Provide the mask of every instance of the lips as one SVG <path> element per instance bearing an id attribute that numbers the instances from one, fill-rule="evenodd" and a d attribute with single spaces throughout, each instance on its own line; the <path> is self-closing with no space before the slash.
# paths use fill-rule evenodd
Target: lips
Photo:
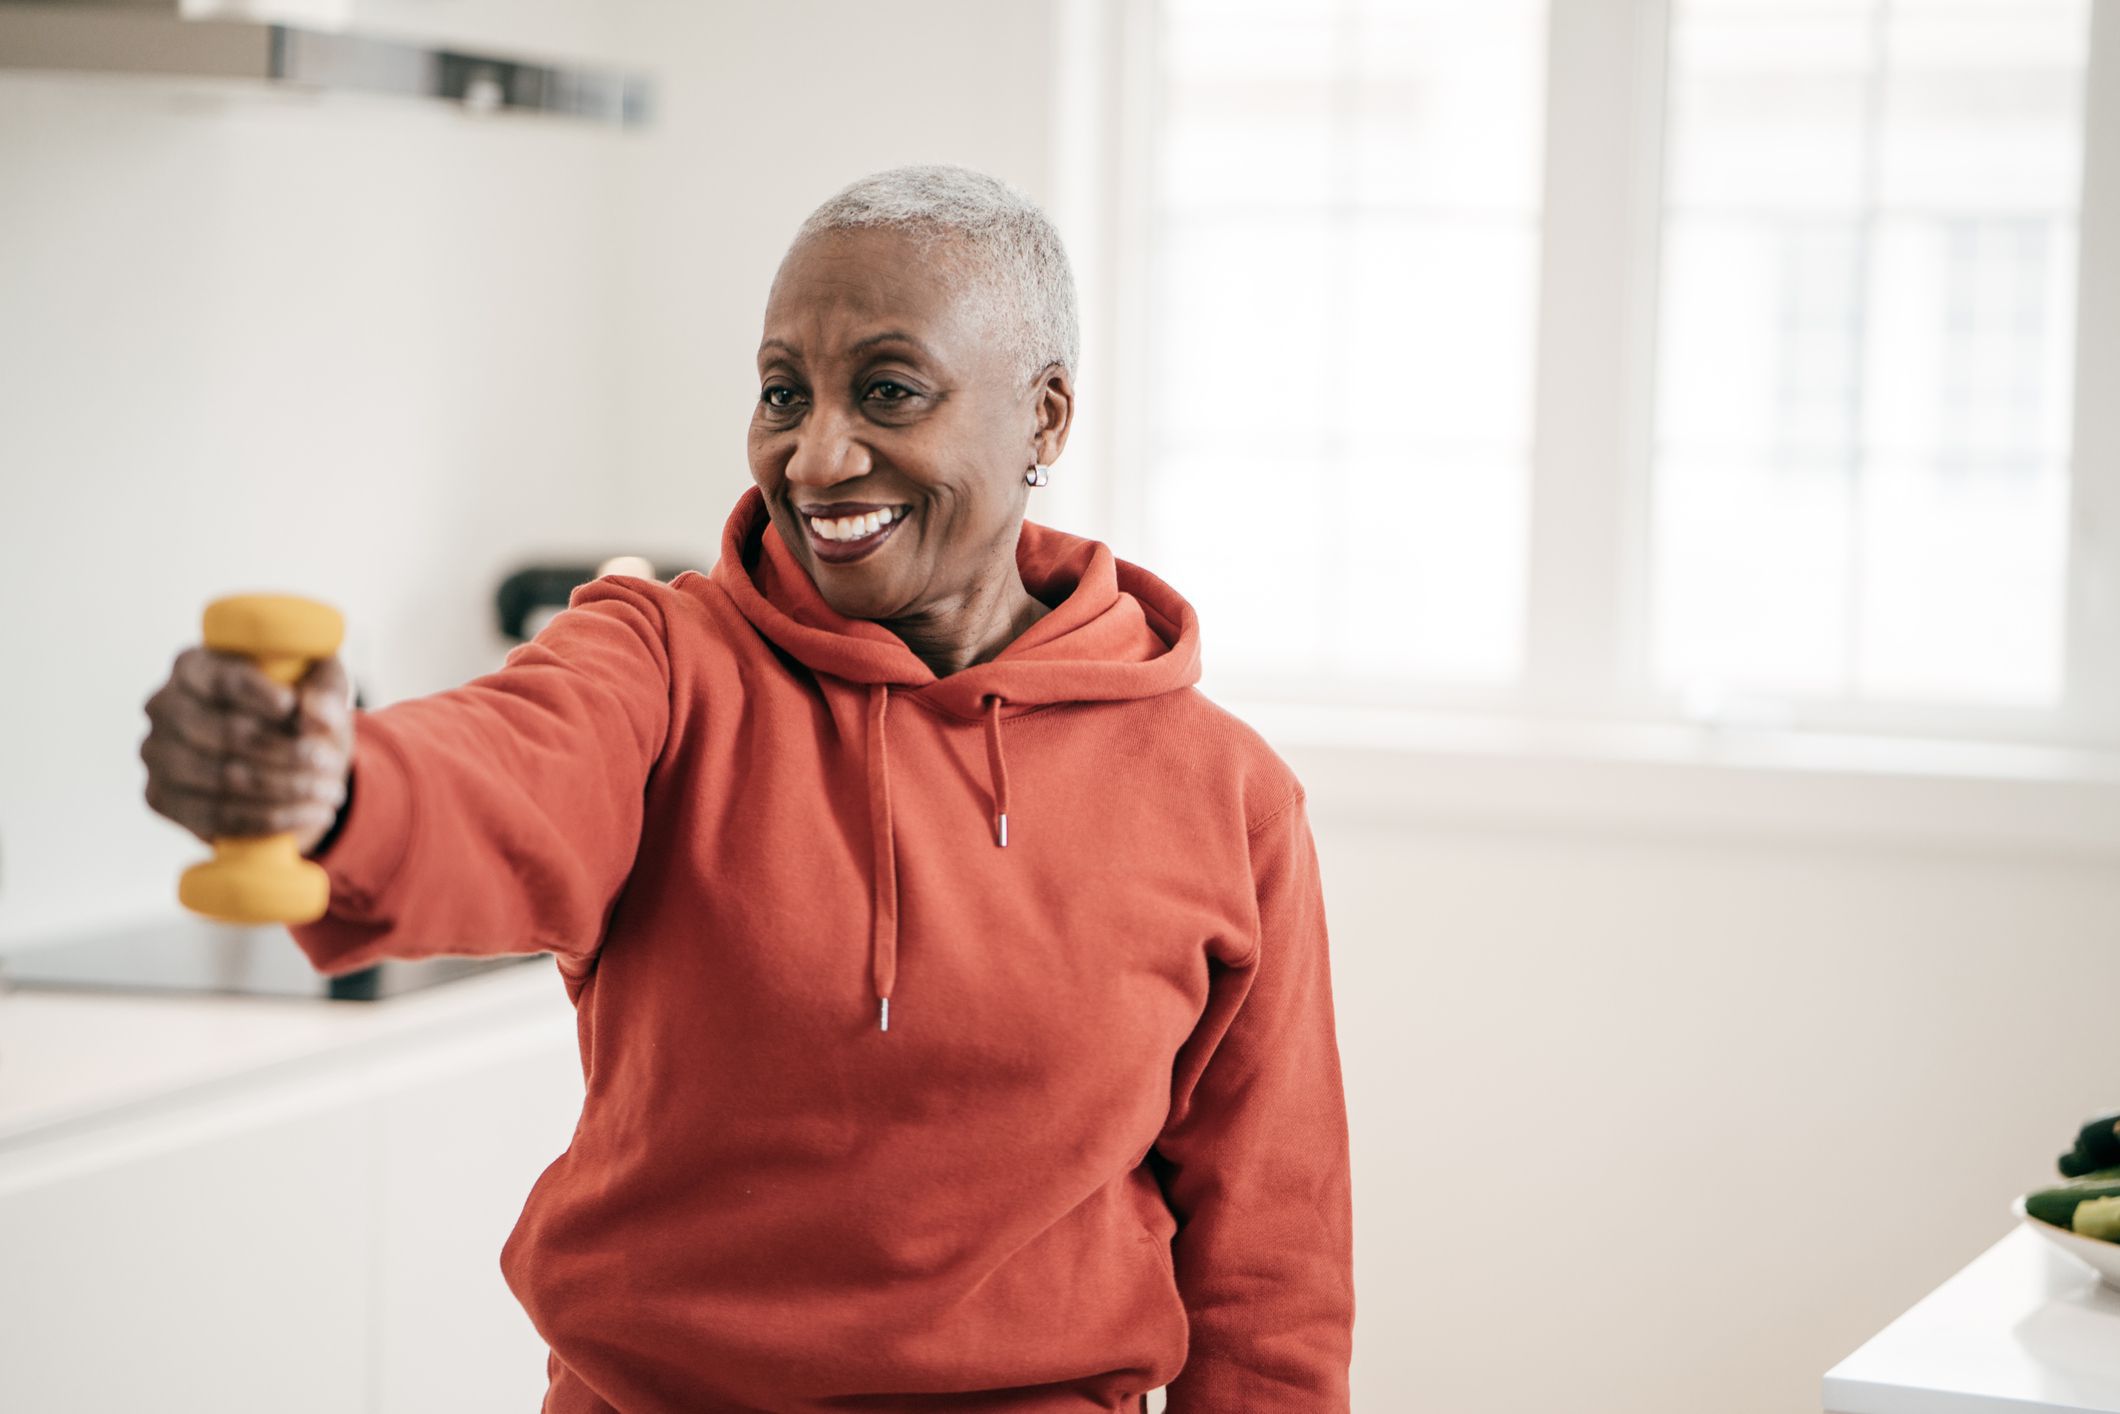
<path id="1" fill-rule="evenodd" d="M 830 519 L 881 511 L 896 509 L 903 503 L 882 503 L 842 501 L 796 506 L 797 513 L 807 518 L 812 517 Z"/>
<path id="2" fill-rule="evenodd" d="M 825 563 L 840 564 L 861 560 L 876 552 L 912 514 L 910 508 L 883 503 L 836 502 L 798 509 L 812 556 Z M 847 517 L 893 512 L 892 517 L 872 531 L 852 539 L 827 537 L 819 532 L 817 520 L 829 520 L 844 532 Z"/>

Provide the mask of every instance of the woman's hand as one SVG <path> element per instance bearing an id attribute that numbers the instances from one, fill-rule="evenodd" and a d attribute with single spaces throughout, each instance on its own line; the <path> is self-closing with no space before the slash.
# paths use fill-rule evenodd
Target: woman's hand
<path id="1" fill-rule="evenodd" d="M 148 771 L 145 797 L 150 808 L 207 841 L 291 832 L 304 855 L 328 833 L 346 796 L 354 740 L 348 675 L 337 656 L 317 661 L 294 688 L 276 683 L 247 658 L 192 647 L 177 656 L 169 679 L 144 704 L 151 727 L 138 752 Z"/>

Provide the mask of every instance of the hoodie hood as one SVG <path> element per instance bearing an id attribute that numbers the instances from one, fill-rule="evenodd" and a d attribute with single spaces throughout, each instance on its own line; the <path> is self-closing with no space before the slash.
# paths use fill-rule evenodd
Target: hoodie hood
<path id="1" fill-rule="evenodd" d="M 1194 608 L 1170 586 L 1140 567 L 1116 557 L 1104 543 L 1024 520 L 1018 538 L 1016 560 L 1024 586 L 1050 610 L 990 660 L 940 677 L 888 628 L 871 620 L 847 618 L 831 608 L 774 526 L 756 485 L 745 490 L 725 525 L 719 557 L 709 575 L 759 633 L 813 672 L 867 690 L 867 785 L 874 852 L 872 880 L 872 972 L 881 1028 L 887 1031 L 897 952 L 896 853 L 891 817 L 887 714 L 892 693 L 914 697 L 945 715 L 984 725 L 992 800 L 966 805 L 990 811 L 995 847 L 1011 847 L 1003 721 L 1033 707 L 1146 698 L 1190 687 L 1200 676 L 1198 623 Z"/>

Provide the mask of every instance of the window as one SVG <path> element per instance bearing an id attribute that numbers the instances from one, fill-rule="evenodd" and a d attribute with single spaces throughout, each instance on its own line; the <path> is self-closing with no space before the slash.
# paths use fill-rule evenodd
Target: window
<path id="1" fill-rule="evenodd" d="M 1212 634 L 1211 667 L 1223 672 L 1506 680 L 1518 672 L 1539 220 L 1544 6 L 1526 1 L 1319 4 L 1314 0 L 1174 0 L 1160 8 L 1153 221 L 1145 528 L 1150 561 L 1194 600 Z M 1272 526 L 1271 553 L 1230 554 L 1233 537 L 1254 537 L 1261 521 Z"/>
<path id="2" fill-rule="evenodd" d="M 1654 507 L 1656 672 L 1663 685 L 1727 684 L 1797 696 L 2058 705 L 2063 691 L 2068 549 L 2068 452 L 2086 0 L 1681 0 L 1672 14 Z"/>
<path id="3" fill-rule="evenodd" d="M 1402 703 L 1639 719 L 1697 718 L 2120 745 L 2120 592 L 2101 599 L 2085 557 L 2120 585 L 2120 550 L 2092 542 L 2082 506 L 2115 502 L 2120 419 L 2077 406 L 2079 368 L 2113 366 L 2076 277 L 2096 173 L 2085 167 L 2085 113 L 2120 45 L 2091 46 L 2090 0 L 1613 0 L 1596 7 L 1433 0 L 1078 0 L 1107 6 L 1123 81 L 1114 153 L 1117 248 L 1113 293 L 1116 424 L 1107 512 L 1132 552 L 1194 600 L 1204 620 L 1208 689 L 1247 698 Z"/>

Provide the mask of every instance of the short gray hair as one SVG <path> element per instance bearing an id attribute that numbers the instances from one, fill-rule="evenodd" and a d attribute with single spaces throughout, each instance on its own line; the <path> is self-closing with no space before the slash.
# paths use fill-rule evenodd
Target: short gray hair
<path id="1" fill-rule="evenodd" d="M 978 279 L 980 298 L 1002 326 L 1014 328 L 1015 353 L 1021 377 L 1030 378 L 1052 363 L 1076 372 L 1079 356 L 1079 329 L 1075 286 L 1070 264 L 1057 230 L 1039 207 L 1021 193 L 988 174 L 957 165 L 912 165 L 886 170 L 855 181 L 817 207 L 799 229 L 792 245 L 825 233 L 868 227 L 884 227 L 906 232 L 926 245 L 945 239 L 956 243 Z"/>

